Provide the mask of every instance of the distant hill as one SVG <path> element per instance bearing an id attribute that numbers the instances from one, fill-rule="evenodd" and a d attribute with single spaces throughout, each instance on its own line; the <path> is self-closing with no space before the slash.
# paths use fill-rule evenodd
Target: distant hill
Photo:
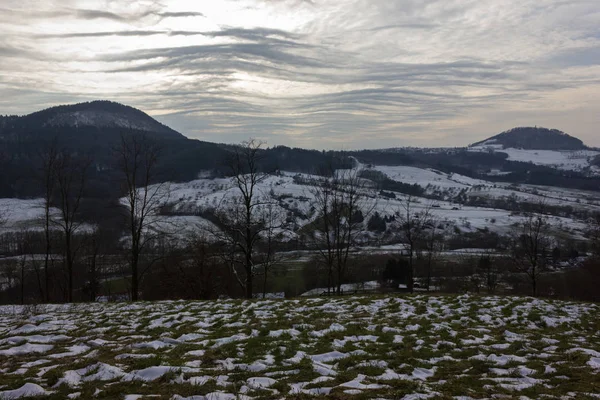
<path id="1" fill-rule="evenodd" d="M 122 195 L 120 186 L 115 184 L 121 178 L 115 168 L 115 150 L 123 134 L 144 135 L 156 142 L 162 149 L 157 180 L 186 181 L 195 180 L 200 172 L 210 171 L 219 177 L 231 171 L 226 162 L 235 146 L 190 139 L 155 120 L 140 110 L 110 101 L 95 101 L 86 103 L 54 107 L 24 116 L 0 116 L 0 197 L 32 198 L 42 194 L 38 176 L 40 171 L 40 155 L 51 141 L 56 140 L 62 150 L 90 158 L 94 166 L 89 172 L 88 196 L 96 199 L 115 198 Z M 490 153 L 461 148 L 447 149 L 399 149 L 350 151 L 319 151 L 278 146 L 264 149 L 260 166 L 266 171 L 289 171 L 315 173 L 320 167 L 351 168 L 353 157 L 363 164 L 386 165 L 409 165 L 469 176 L 493 179 L 487 172 L 494 170 L 510 173 L 497 178 L 509 182 L 559 186 L 593 190 L 600 188 L 600 178 L 587 176 L 585 171 L 565 171 L 547 166 L 508 160 L 508 155 L 501 152 Z M 532 149 L 544 149 L 577 150 L 586 148 L 581 141 L 559 131 L 540 128 L 517 128 L 479 143 L 499 146 Z"/>
<path id="2" fill-rule="evenodd" d="M 116 196 L 119 188 L 110 183 L 114 180 L 112 168 L 115 164 L 115 149 L 118 147 L 123 134 L 144 135 L 158 144 L 163 150 L 160 165 L 162 179 L 175 180 L 193 180 L 201 170 L 211 170 L 219 167 L 229 150 L 225 145 L 189 139 L 180 133 L 162 124 L 138 109 L 110 101 L 95 101 L 86 103 L 53 107 L 24 116 L 0 116 L 0 197 L 30 197 L 39 195 L 39 185 L 35 180 L 35 175 L 39 169 L 40 153 L 52 141 L 56 141 L 61 149 L 91 158 L 95 167 L 89 174 L 94 183 L 90 185 L 101 197 L 107 193 Z"/>
<path id="3" fill-rule="evenodd" d="M 34 176 L 38 173 L 40 159 L 39 154 L 49 142 L 56 140 L 61 149 L 92 158 L 95 168 L 90 174 L 94 184 L 90 185 L 98 196 L 118 195 L 119 188 L 112 184 L 115 180 L 113 168 L 115 164 L 114 151 L 119 145 L 122 134 L 144 135 L 156 142 L 162 149 L 160 160 L 160 180 L 185 181 L 195 179 L 200 171 L 210 170 L 220 175 L 229 171 L 226 162 L 234 146 L 191 139 L 153 119 L 138 109 L 110 101 L 94 101 L 80 104 L 58 106 L 23 116 L 0 116 L 0 197 L 37 197 L 41 190 Z M 262 164 L 265 170 L 310 171 L 326 163 L 332 153 L 278 146 L 265 150 Z"/>
<path id="4" fill-rule="evenodd" d="M 472 144 L 471 147 L 490 145 L 500 145 L 504 148 L 516 148 L 532 150 L 585 150 L 587 148 L 581 140 L 571 136 L 557 129 L 549 129 L 541 127 L 518 127 L 513 129 L 503 132 L 488 139 Z"/>
<path id="5" fill-rule="evenodd" d="M 69 105 L 63 105 L 50 108 L 23 116 L 0 117 L 0 135 L 12 133 L 33 133 L 51 129 L 77 129 L 82 130 L 86 128 L 97 129 L 135 130 L 174 138 L 185 138 L 182 134 L 157 121 L 145 113 L 132 107 L 109 101 L 95 101 Z"/>

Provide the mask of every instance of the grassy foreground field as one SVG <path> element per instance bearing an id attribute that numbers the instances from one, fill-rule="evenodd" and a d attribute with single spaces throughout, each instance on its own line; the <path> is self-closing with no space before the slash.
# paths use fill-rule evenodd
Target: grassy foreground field
<path id="1" fill-rule="evenodd" d="M 532 298 L 416 295 L 412 296 L 374 296 L 271 301 L 217 301 L 63 305 L 39 306 L 35 309 L 9 306 L 0 307 L 0 400 L 30 395 L 51 399 L 79 398 L 84 399 L 302 399 L 316 396 L 341 399 L 427 399 L 542 398 L 585 399 L 600 398 L 600 306 L 592 304 L 540 300 Z"/>

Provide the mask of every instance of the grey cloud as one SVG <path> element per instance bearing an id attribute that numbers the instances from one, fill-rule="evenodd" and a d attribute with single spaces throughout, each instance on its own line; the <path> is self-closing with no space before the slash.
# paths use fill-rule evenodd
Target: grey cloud
<path id="1" fill-rule="evenodd" d="M 566 67 L 589 66 L 600 65 L 600 45 L 595 47 L 591 47 L 571 49 L 560 51 L 548 57 L 547 61 L 551 64 L 561 67 Z"/>
<path id="2" fill-rule="evenodd" d="M 152 16 L 160 19 L 169 18 L 198 17 L 205 17 L 203 13 L 197 12 L 163 12 L 156 6 L 151 6 L 146 10 L 134 13 L 120 13 L 103 10 L 78 8 L 64 8 L 51 11 L 43 11 L 36 10 L 20 11 L 3 8 L 0 8 L 0 15 L 18 17 L 25 20 L 32 19 L 53 19 L 73 17 L 77 19 L 86 20 L 97 20 L 102 19 L 120 22 L 130 22 L 140 20 Z"/>
<path id="3" fill-rule="evenodd" d="M 414 29 L 431 29 L 440 25 L 436 23 L 432 23 L 422 22 L 421 23 L 415 22 L 407 23 L 393 24 L 373 27 L 366 30 L 371 31 L 381 31 L 399 29 L 407 29 L 405 28 Z"/>
<path id="4" fill-rule="evenodd" d="M 158 35 L 175 36 L 191 36 L 206 35 L 206 32 L 195 31 L 165 30 L 131 30 L 127 31 L 117 31 L 95 32 L 78 32 L 59 34 L 43 34 L 33 36 L 37 39 L 69 38 L 107 37 L 113 36 L 134 37 L 142 37 Z"/>
<path id="5" fill-rule="evenodd" d="M 89 9 L 77 9 L 72 11 L 75 16 L 80 19 L 90 20 L 99 19 L 105 19 L 119 21 L 127 21 L 131 19 L 137 19 L 152 14 L 151 12 L 147 12 L 133 16 L 129 16 L 110 12 L 106 11 Z"/>
<path id="6" fill-rule="evenodd" d="M 83 9 L 76 9 L 72 11 L 77 18 L 93 20 L 94 19 L 108 19 L 122 22 L 126 21 L 142 19 L 149 16 L 155 16 L 161 18 L 197 17 L 204 17 L 204 13 L 194 12 L 161 12 L 151 9 L 143 12 L 131 14 L 117 14 L 117 13 L 99 10 Z"/>
<path id="7" fill-rule="evenodd" d="M 158 14 L 164 18 L 168 18 L 187 17 L 204 17 L 206 16 L 202 13 L 198 12 L 163 12 Z"/>

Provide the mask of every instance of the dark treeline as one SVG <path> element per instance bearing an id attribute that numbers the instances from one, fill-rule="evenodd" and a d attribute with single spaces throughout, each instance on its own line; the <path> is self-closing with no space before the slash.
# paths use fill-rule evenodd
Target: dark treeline
<path id="1" fill-rule="evenodd" d="M 169 136 L 119 129 L 77 135 L 75 131 L 47 128 L 45 135 L 4 136 L 0 161 L 2 168 L 0 189 L 12 196 L 43 198 L 44 218 L 36 228 L 24 227 L 0 235 L 0 301 L 6 303 L 72 302 L 105 299 L 212 299 L 224 296 L 250 298 L 278 291 L 293 296 L 319 286 L 326 295 L 365 291 L 365 282 L 377 280 L 384 291 L 486 291 L 492 293 L 513 293 L 599 300 L 590 285 L 598 282 L 598 216 L 578 215 L 591 221 L 587 241 L 573 242 L 557 237 L 547 219 L 550 214 L 572 215 L 575 211 L 542 204 L 513 203 L 523 219 L 504 237 L 484 229 L 470 233 L 433 216 L 434 203 L 416 206 L 425 194 L 423 187 L 396 182 L 373 170 L 353 170 L 353 157 L 369 162 L 378 152 L 347 153 L 311 151 L 281 147 L 268 148 L 254 139 L 237 146 L 192 141 L 174 133 Z M 231 177 L 233 200 L 200 209 L 180 210 L 175 199 L 170 199 L 168 182 L 195 179 L 200 171 L 209 171 L 213 177 Z M 479 153 L 430 153 L 418 151 L 413 154 L 381 152 L 390 158 L 413 157 L 416 165 L 437 165 L 440 170 L 469 174 L 474 165 L 483 166 L 488 158 L 501 164 L 502 158 Z M 286 196 L 260 193 L 256 187 L 282 170 L 315 173 L 310 179 L 299 175 L 293 180 L 306 185 L 311 196 L 308 212 L 290 208 Z M 382 197 L 392 198 L 396 192 L 408 195 L 400 207 L 387 216 L 374 212 L 373 202 Z M 395 253 L 386 257 L 359 251 L 366 244 L 399 244 Z M 487 249 L 476 255 L 447 252 L 467 248 Z M 200 216 L 211 225 L 198 227 L 186 217 Z M 511 207 L 509 198 L 506 204 L 485 204 L 500 208 Z M 293 255 L 304 250 L 311 261 Z M 287 233 L 296 232 L 298 239 L 286 240 Z M 303 227 L 295 226 L 298 217 L 307 221 Z M 463 196 L 465 205 L 479 200 Z M 180 223 L 173 216 L 184 217 Z"/>

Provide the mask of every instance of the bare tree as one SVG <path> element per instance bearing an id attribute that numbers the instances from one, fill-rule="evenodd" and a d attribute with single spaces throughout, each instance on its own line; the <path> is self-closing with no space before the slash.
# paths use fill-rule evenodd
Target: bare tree
<path id="1" fill-rule="evenodd" d="M 230 266 L 236 279 L 244 291 L 246 298 L 253 298 L 253 292 L 254 278 L 256 274 L 256 258 L 259 244 L 263 239 L 264 235 L 273 228 L 265 210 L 273 204 L 273 199 L 261 191 L 260 184 L 268 178 L 268 174 L 260 169 L 263 156 L 262 148 L 264 143 L 253 138 L 235 147 L 227 163 L 231 174 L 235 192 L 234 196 L 224 200 L 224 204 L 229 200 L 230 206 L 221 205 L 217 213 L 221 230 L 215 233 L 221 242 L 226 244 L 226 251 L 224 259 Z"/>
<path id="2" fill-rule="evenodd" d="M 185 279 L 185 283 L 195 298 L 204 299 L 209 299 L 215 296 L 222 282 L 220 282 L 222 275 L 220 259 L 215 244 L 210 242 L 201 232 L 195 232 L 188 238 L 187 252 L 191 255 L 192 271 L 188 272 L 179 265 L 180 269 L 179 274 Z"/>
<path id="3" fill-rule="evenodd" d="M 590 218 L 588 222 L 588 235 L 590 240 L 591 248 L 593 253 L 595 257 L 600 257 L 600 213 Z"/>
<path id="4" fill-rule="evenodd" d="M 534 297 L 538 295 L 538 279 L 541 272 L 546 265 L 545 253 L 551 248 L 550 225 L 547 217 L 544 213 L 545 205 L 543 201 L 538 203 L 536 212 L 529 212 L 525 214 L 524 219 L 515 226 L 512 233 L 511 256 L 513 262 L 517 270 L 526 274 L 530 281 L 531 287 L 531 292 Z"/>
<path id="5" fill-rule="evenodd" d="M 17 242 L 18 264 L 20 276 L 19 278 L 20 284 L 20 303 L 25 305 L 25 286 L 27 263 L 27 258 L 31 256 L 31 249 L 32 241 L 31 232 L 26 230 L 22 230 L 17 234 Z"/>
<path id="6" fill-rule="evenodd" d="M 443 222 L 439 219 L 431 215 L 430 219 L 424 227 L 423 254 L 425 263 L 427 291 L 430 291 L 432 280 L 433 265 L 441 252 L 444 250 L 444 227 Z"/>
<path id="7" fill-rule="evenodd" d="M 478 261 L 477 268 L 480 274 L 484 275 L 485 281 L 485 285 L 488 293 L 491 294 L 495 293 L 497 287 L 500 280 L 500 272 L 498 267 L 502 260 L 494 255 L 489 248 L 481 253 Z"/>
<path id="8" fill-rule="evenodd" d="M 282 214 L 278 211 L 278 206 L 272 202 L 261 210 L 264 223 L 264 229 L 261 242 L 258 247 L 258 256 L 262 272 L 263 285 L 262 296 L 266 298 L 268 277 L 273 268 L 281 264 L 287 259 L 286 255 L 277 251 L 277 246 L 283 230 L 285 230 L 285 221 Z"/>
<path id="9" fill-rule="evenodd" d="M 351 250 L 356 246 L 358 237 L 362 230 L 365 215 L 369 214 L 374 207 L 374 203 L 369 205 L 367 193 L 370 189 L 366 180 L 360 178 L 360 169 L 354 169 L 334 170 L 330 167 L 328 175 L 332 175 L 318 181 L 310 191 L 314 200 L 314 206 L 316 210 L 316 219 L 314 223 L 314 230 L 310 238 L 315 246 L 326 269 L 329 295 L 332 287 L 337 294 L 341 294 L 341 287 L 348 271 L 348 261 Z"/>
<path id="10" fill-rule="evenodd" d="M 8 220 L 8 211 L 5 209 L 0 207 L 0 228 L 6 224 Z"/>
<path id="11" fill-rule="evenodd" d="M 50 279 L 49 269 L 51 261 L 52 248 L 51 233 L 51 208 L 56 185 L 56 169 L 58 162 L 58 147 L 56 137 L 43 147 L 38 156 L 41 162 L 40 170 L 38 174 L 38 178 L 43 188 L 43 206 L 44 210 L 43 221 L 45 244 L 44 267 L 44 298 L 46 302 L 50 301 L 49 279 Z"/>
<path id="12" fill-rule="evenodd" d="M 414 287 L 415 259 L 417 254 L 423 247 L 428 230 L 433 224 L 433 218 L 431 212 L 431 205 L 424 206 L 419 209 L 416 205 L 418 203 L 416 199 L 408 194 L 402 203 L 396 213 L 400 227 L 399 228 L 402 242 L 405 244 L 408 253 L 409 273 L 407 285 L 409 291 L 413 293 Z"/>
<path id="13" fill-rule="evenodd" d="M 85 263 L 87 279 L 86 291 L 89 296 L 88 300 L 92 302 L 96 301 L 100 288 L 100 277 L 101 277 L 103 261 L 107 255 L 107 243 L 111 242 L 108 236 L 110 232 L 105 230 L 101 227 L 95 227 L 93 231 L 86 233 L 82 239 L 82 255 L 85 259 Z"/>
<path id="14" fill-rule="evenodd" d="M 90 164 L 89 159 L 84 159 L 76 158 L 68 152 L 64 151 L 58 155 L 54 171 L 57 193 L 57 207 L 59 210 L 59 217 L 52 220 L 60 229 L 64 243 L 63 256 L 63 261 L 67 275 L 67 302 L 73 302 L 74 282 L 74 267 L 76 255 L 78 247 L 75 241 L 75 235 L 81 227 L 82 223 L 79 213 L 85 189 L 87 170 Z"/>
<path id="15" fill-rule="evenodd" d="M 140 261 L 141 256 L 148 245 L 159 233 L 160 220 L 156 217 L 160 212 L 160 207 L 168 201 L 169 191 L 167 183 L 157 183 L 158 173 L 158 165 L 161 153 L 160 148 L 147 137 L 142 135 L 128 134 L 123 134 L 116 150 L 117 167 L 122 176 L 122 190 L 124 197 L 124 202 L 127 209 L 124 218 L 129 241 L 128 258 L 131 280 L 131 301 L 137 301 L 139 297 L 139 282 L 141 278 Z"/>

